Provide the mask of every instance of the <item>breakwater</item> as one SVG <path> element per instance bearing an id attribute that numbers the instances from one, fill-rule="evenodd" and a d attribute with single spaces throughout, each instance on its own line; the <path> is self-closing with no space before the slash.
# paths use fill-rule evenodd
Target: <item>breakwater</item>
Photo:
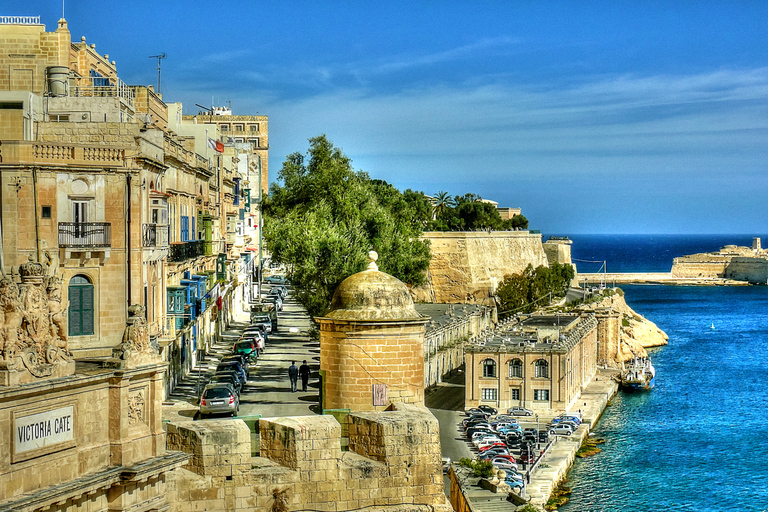
<path id="1" fill-rule="evenodd" d="M 748 282 L 718 277 L 688 277 L 675 275 L 670 272 L 630 272 L 628 273 L 579 273 L 576 279 L 580 285 L 602 285 L 611 286 L 621 284 L 653 284 L 676 285 L 717 286 L 741 286 L 748 285 Z"/>

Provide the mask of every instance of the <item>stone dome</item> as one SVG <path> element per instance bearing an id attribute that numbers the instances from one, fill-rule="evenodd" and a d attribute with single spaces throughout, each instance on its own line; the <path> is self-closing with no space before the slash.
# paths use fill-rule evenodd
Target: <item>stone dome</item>
<path id="1" fill-rule="evenodd" d="M 366 270 L 355 274 L 345 279 L 335 291 L 331 303 L 330 311 L 325 315 L 326 318 L 344 320 L 383 321 L 420 320 L 425 318 L 416 311 L 409 291 L 406 285 L 396 278 L 386 273 L 379 271 L 375 262 L 378 256 L 372 250 L 369 254 L 369 264 Z"/>

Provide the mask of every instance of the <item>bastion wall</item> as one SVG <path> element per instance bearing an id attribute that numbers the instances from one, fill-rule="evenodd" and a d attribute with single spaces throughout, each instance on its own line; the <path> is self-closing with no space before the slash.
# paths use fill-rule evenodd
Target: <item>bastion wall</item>
<path id="1" fill-rule="evenodd" d="M 260 457 L 251 457 L 249 428 L 240 420 L 218 420 L 199 422 L 168 423 L 168 449 L 185 451 L 193 456 L 187 466 L 168 475 L 167 489 L 172 511 L 228 510 L 232 511 L 281 510 L 276 504 L 283 504 L 286 510 L 348 511 L 374 507 L 394 511 L 428 511 L 449 512 L 451 508 L 444 494 L 438 422 L 425 408 L 400 404 L 393 411 L 354 413 L 348 417 L 349 451 L 341 451 L 341 426 L 332 415 L 260 419 Z"/>
<path id="2" fill-rule="evenodd" d="M 432 255 L 425 284 L 411 290 L 415 302 L 490 304 L 492 293 L 505 276 L 523 271 L 529 264 L 535 267 L 548 264 L 548 260 L 543 248 L 540 234 L 536 234 L 525 231 L 508 231 L 486 232 L 424 232 L 421 238 L 430 242 Z"/>

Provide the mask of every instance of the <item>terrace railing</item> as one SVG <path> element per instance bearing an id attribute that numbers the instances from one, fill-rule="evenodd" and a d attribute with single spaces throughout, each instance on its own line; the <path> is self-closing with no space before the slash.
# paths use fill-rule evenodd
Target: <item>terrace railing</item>
<path id="1" fill-rule="evenodd" d="M 59 247 L 70 248 L 86 248 L 111 247 L 111 223 L 103 222 L 86 222 L 82 223 L 68 222 L 59 222 L 58 228 Z"/>

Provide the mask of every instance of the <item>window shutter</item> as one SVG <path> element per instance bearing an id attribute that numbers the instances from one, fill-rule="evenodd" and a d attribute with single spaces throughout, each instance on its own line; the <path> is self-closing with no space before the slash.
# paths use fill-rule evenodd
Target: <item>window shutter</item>
<path id="1" fill-rule="evenodd" d="M 69 300 L 70 304 L 69 309 L 69 336 L 76 336 L 81 335 L 82 328 L 81 327 L 81 316 L 80 312 L 81 308 L 81 298 L 82 290 L 78 287 L 69 287 Z"/>

